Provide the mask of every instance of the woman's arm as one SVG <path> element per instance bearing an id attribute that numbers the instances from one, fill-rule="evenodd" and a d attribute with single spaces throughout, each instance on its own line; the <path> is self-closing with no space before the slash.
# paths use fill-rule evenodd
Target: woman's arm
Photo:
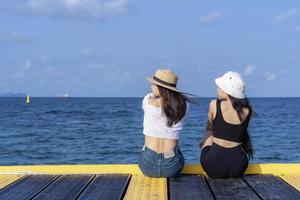
<path id="1" fill-rule="evenodd" d="M 199 146 L 202 150 L 205 146 L 209 146 L 212 145 L 213 141 L 213 126 L 212 121 L 213 123 L 215 109 L 216 105 L 216 100 L 213 100 L 210 102 L 208 114 L 208 118 L 206 128 L 206 133 L 202 141 L 202 144 L 201 142 Z"/>

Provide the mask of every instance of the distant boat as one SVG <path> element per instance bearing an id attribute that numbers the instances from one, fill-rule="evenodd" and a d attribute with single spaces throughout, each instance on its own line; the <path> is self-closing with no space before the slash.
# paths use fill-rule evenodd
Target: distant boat
<path id="1" fill-rule="evenodd" d="M 26 97 L 26 103 L 29 104 L 30 102 L 30 96 L 28 94 Z"/>
<path id="2" fill-rule="evenodd" d="M 69 98 L 69 95 L 67 94 L 63 94 L 65 95 L 58 96 L 58 98 Z"/>

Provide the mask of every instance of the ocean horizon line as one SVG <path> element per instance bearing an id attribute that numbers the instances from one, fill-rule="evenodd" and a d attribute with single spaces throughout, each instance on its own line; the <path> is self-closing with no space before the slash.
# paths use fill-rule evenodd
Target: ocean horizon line
<path id="1" fill-rule="evenodd" d="M 56 98 L 61 99 L 78 98 L 142 98 L 145 96 L 71 96 L 67 97 L 55 96 L 30 96 L 30 98 Z M 300 98 L 300 95 L 299 97 L 295 96 L 248 96 L 247 98 L 282 98 Z M 196 97 L 191 97 L 189 98 L 196 99 L 202 99 L 200 98 L 210 99 L 217 98 L 216 96 L 212 97 L 208 96 L 198 96 Z M 22 97 L 14 97 L 4 96 L 0 96 L 0 98 L 26 98 L 26 96 Z"/>

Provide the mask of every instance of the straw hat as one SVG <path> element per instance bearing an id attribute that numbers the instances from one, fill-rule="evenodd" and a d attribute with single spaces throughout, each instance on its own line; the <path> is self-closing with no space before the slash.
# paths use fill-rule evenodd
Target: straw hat
<path id="1" fill-rule="evenodd" d="M 176 92 L 180 92 L 176 87 L 178 78 L 171 70 L 167 69 L 158 69 L 153 77 L 148 77 L 146 78 L 149 82 L 171 90 Z"/>
<path id="2" fill-rule="evenodd" d="M 216 79 L 215 80 L 216 85 L 220 88 L 226 93 L 236 98 L 240 99 L 244 99 L 245 97 L 244 90 L 245 86 L 245 82 L 239 73 L 230 71 L 229 71 L 223 75 L 223 76 Z"/>

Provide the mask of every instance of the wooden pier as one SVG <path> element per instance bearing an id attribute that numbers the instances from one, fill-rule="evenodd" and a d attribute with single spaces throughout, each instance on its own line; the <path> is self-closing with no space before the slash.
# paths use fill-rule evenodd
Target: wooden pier
<path id="1" fill-rule="evenodd" d="M 200 165 L 187 165 L 182 172 L 181 176 L 176 178 L 154 178 L 144 177 L 136 165 L 70 165 L 36 166 L 0 166 L 0 200 L 21 200 L 25 199 L 58 200 L 62 199 L 67 200 L 75 199 L 82 200 L 94 200 L 99 199 L 103 200 L 126 199 L 130 200 L 139 199 L 143 200 L 172 199 L 180 200 L 201 199 L 276 199 L 300 200 L 300 164 L 253 164 L 247 169 L 246 174 L 243 178 L 229 179 L 214 179 L 206 177 Z"/>

